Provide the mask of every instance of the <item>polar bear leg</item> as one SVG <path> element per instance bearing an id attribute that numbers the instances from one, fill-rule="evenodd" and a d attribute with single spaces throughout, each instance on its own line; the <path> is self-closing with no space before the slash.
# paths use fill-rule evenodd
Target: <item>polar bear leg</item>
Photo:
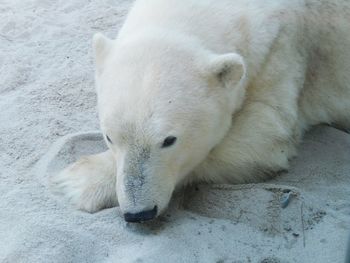
<path id="1" fill-rule="evenodd" d="M 108 151 L 98 154 L 83 157 L 76 162 L 70 165 L 56 176 L 51 179 L 52 185 L 57 193 L 64 195 L 78 209 L 93 213 L 105 208 L 118 205 L 116 193 L 116 173 L 114 157 L 111 151 L 109 149 Z"/>

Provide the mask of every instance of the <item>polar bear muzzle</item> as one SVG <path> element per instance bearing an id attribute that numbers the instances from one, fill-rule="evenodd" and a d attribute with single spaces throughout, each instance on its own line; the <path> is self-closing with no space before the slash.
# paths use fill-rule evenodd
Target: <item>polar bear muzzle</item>
<path id="1" fill-rule="evenodd" d="M 150 147 L 145 147 L 138 145 L 134 145 L 128 149 L 127 152 L 120 161 L 120 168 L 117 172 L 117 193 L 119 205 L 124 216 L 125 221 L 130 222 L 141 222 L 150 220 L 155 218 L 167 207 L 174 189 L 174 184 L 167 173 L 166 166 L 160 165 L 160 160 L 152 154 Z M 170 138 L 166 144 L 170 146 L 174 143 L 176 139 Z"/>

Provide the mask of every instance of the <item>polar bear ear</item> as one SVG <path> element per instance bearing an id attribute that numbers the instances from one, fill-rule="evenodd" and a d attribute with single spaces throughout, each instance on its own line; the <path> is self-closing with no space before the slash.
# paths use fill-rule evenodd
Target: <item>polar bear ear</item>
<path id="1" fill-rule="evenodd" d="M 93 44 L 94 54 L 96 66 L 97 73 L 101 73 L 102 72 L 104 63 L 106 58 L 110 51 L 112 46 L 113 40 L 110 39 L 106 37 L 102 34 L 100 33 L 96 33 L 93 37 Z"/>
<path id="2" fill-rule="evenodd" d="M 230 54 L 218 55 L 214 56 L 211 60 L 210 64 L 210 71 L 215 74 L 219 81 L 223 83 L 225 87 L 234 87 L 239 84 L 245 79 L 246 71 L 244 60 L 241 56 L 235 53 L 228 53 Z"/>

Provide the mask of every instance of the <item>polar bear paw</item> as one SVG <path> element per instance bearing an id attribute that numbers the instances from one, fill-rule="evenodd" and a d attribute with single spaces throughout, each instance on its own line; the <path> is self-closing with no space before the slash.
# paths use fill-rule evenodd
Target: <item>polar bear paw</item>
<path id="1" fill-rule="evenodd" d="M 72 164 L 55 176 L 51 178 L 51 184 L 55 193 L 62 195 L 75 207 L 78 209 L 92 213 L 96 212 L 104 208 L 112 207 L 118 205 L 116 193 L 116 180 L 114 174 L 114 165 L 107 152 L 99 154 L 84 157 Z"/>

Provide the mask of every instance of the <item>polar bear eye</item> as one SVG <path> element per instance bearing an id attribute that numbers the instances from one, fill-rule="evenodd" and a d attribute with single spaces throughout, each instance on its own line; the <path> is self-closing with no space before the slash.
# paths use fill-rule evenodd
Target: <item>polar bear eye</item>
<path id="1" fill-rule="evenodd" d="M 173 136 L 167 136 L 169 137 L 165 138 L 164 142 L 163 140 L 162 148 L 168 147 L 172 145 L 176 142 L 177 138 Z"/>
<path id="2" fill-rule="evenodd" d="M 110 139 L 108 135 L 106 135 L 106 138 L 109 143 L 113 144 L 112 140 Z"/>

